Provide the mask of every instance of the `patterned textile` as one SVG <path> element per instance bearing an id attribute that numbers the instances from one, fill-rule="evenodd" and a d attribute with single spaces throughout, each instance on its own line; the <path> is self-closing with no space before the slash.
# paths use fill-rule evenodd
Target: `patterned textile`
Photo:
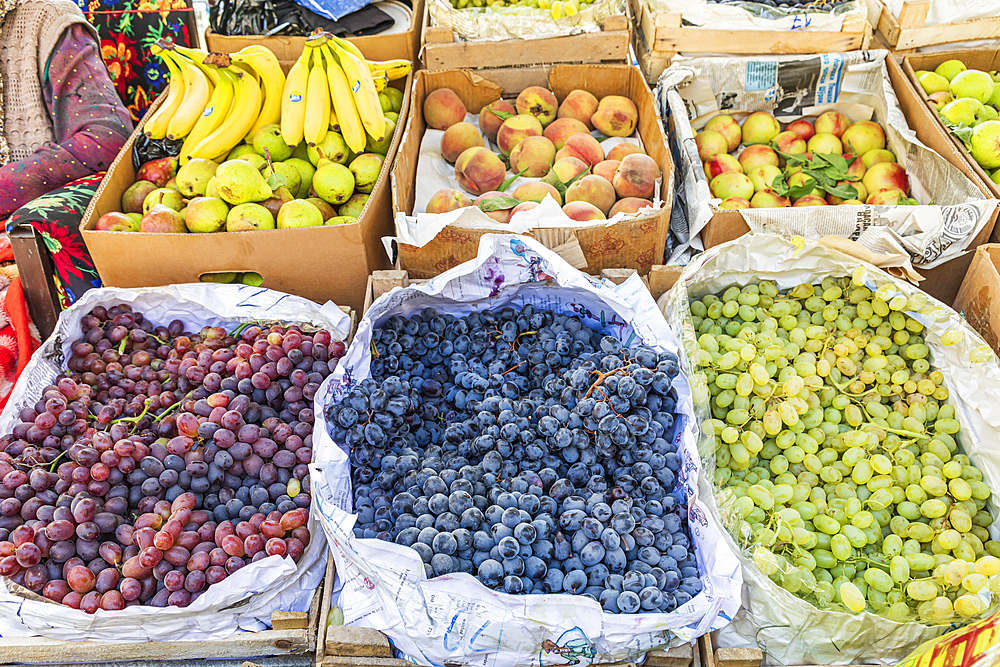
<path id="1" fill-rule="evenodd" d="M 188 4 L 185 0 L 76 0 L 87 18 L 98 31 L 102 56 L 111 74 L 116 90 L 131 114 L 133 121 L 138 121 L 158 95 L 166 86 L 169 72 L 162 60 L 149 56 L 149 46 L 158 39 L 170 37 L 178 44 L 190 46 L 194 42 L 186 22 L 191 14 Z"/>
<path id="2" fill-rule="evenodd" d="M 54 279 L 63 309 L 68 307 L 86 290 L 95 287 L 100 287 L 102 283 L 80 233 L 79 227 L 83 214 L 105 174 L 101 173 L 82 178 L 36 199 L 19 209 L 6 221 L 7 232 L 20 225 L 31 225 L 42 237 L 52 257 L 55 273 Z"/>

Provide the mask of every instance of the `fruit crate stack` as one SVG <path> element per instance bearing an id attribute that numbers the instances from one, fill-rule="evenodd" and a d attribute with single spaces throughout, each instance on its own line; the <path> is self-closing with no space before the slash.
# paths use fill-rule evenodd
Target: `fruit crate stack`
<path id="1" fill-rule="evenodd" d="M 840 53 L 867 48 L 871 40 L 871 27 L 863 15 L 851 15 L 844 19 L 840 30 L 808 30 L 808 14 L 802 14 L 794 30 L 767 30 L 748 24 L 745 30 L 715 29 L 708 26 L 685 25 L 683 14 L 655 10 L 646 0 L 628 0 L 634 20 L 633 44 L 640 67 L 650 82 L 654 83 L 678 53 L 751 55 L 764 54 L 793 54 Z"/>
<path id="2" fill-rule="evenodd" d="M 866 0 L 869 10 L 869 21 L 876 32 L 876 39 L 898 54 L 911 54 L 924 47 L 980 40 L 995 40 L 1000 38 L 1000 17 L 991 3 L 985 2 L 980 5 L 983 9 L 981 17 L 967 20 L 931 25 L 925 24 L 932 5 L 932 0 L 903 0 L 898 18 L 883 0 Z M 975 3 L 963 3 L 961 9 L 976 7 Z"/>

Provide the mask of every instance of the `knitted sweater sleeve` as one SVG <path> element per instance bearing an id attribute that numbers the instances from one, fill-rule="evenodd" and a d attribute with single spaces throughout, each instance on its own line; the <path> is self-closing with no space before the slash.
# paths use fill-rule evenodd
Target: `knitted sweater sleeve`
<path id="1" fill-rule="evenodd" d="M 6 196 L 0 198 L 0 220 L 34 199 L 74 180 L 107 169 L 129 136 L 132 126 L 131 119 L 116 92 L 92 34 L 83 25 L 77 24 L 67 29 L 61 37 L 49 60 L 43 85 L 44 98 L 53 126 L 56 143 L 46 144 L 26 159 L 0 167 L 0 189 Z"/>

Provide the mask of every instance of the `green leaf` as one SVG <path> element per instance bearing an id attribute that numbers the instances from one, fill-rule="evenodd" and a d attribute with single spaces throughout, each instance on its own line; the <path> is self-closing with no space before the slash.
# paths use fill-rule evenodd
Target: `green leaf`
<path id="1" fill-rule="evenodd" d="M 790 191 L 787 181 L 787 174 L 783 171 L 781 174 L 773 179 L 771 183 L 771 189 L 780 196 L 785 197 L 789 197 Z"/>
<path id="2" fill-rule="evenodd" d="M 823 154 L 824 158 L 835 168 L 844 172 L 845 174 L 850 165 L 848 162 L 842 155 L 836 154 Z"/>
<path id="3" fill-rule="evenodd" d="M 483 109 L 494 115 L 502 121 L 506 120 L 518 114 L 514 113 L 506 112 L 490 108 L 491 109 Z"/>
<path id="4" fill-rule="evenodd" d="M 813 190 L 817 189 L 817 181 L 811 177 L 805 180 L 803 184 L 797 185 L 789 186 L 789 193 L 788 197 L 793 200 L 796 200 L 811 193 Z"/>
<path id="5" fill-rule="evenodd" d="M 498 191 L 505 192 L 508 187 L 512 184 L 514 180 L 522 175 L 528 168 L 527 166 L 525 169 L 504 181 L 501 185 Z"/>
<path id="6" fill-rule="evenodd" d="M 551 185 L 556 188 L 562 198 L 564 198 L 567 188 L 567 187 L 553 170 L 552 170 L 541 179 L 542 182 Z"/>
<path id="7" fill-rule="evenodd" d="M 778 150 L 776 145 L 773 141 L 769 146 L 781 157 L 785 160 L 788 165 L 795 166 L 804 165 L 808 163 L 809 161 L 805 154 L 786 154 Z"/>
<path id="8" fill-rule="evenodd" d="M 853 185 L 840 185 L 828 188 L 824 188 L 828 193 L 845 200 L 856 199 L 858 198 L 858 191 Z"/>
<path id="9" fill-rule="evenodd" d="M 505 196 L 496 196 L 485 199 L 479 202 L 476 206 L 485 213 L 501 210 L 508 210 L 513 208 L 518 205 L 520 201 L 512 197 L 504 195 Z"/>
<path id="10" fill-rule="evenodd" d="M 272 173 L 270 177 L 267 180 L 267 184 L 272 188 L 270 189 L 275 190 L 279 187 L 287 185 L 287 181 L 286 177 L 280 174 L 276 173 Z"/>
<path id="11" fill-rule="evenodd" d="M 566 185 L 567 188 L 574 183 L 581 179 L 590 174 L 591 170 L 589 166 L 588 168 L 570 180 Z"/>

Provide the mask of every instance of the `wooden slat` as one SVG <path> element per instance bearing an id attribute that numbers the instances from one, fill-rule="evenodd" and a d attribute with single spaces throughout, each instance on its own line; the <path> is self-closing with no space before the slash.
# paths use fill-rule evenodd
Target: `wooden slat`
<path id="1" fill-rule="evenodd" d="M 747 31 L 715 30 L 691 27 L 668 29 L 658 27 L 652 49 L 656 52 L 722 52 L 734 54 L 805 54 L 843 52 L 861 48 L 865 38 L 864 32 L 776 31 Z"/>
<path id="2" fill-rule="evenodd" d="M 891 48 L 899 52 L 910 52 L 920 47 L 957 42 L 1000 38 L 1000 16 L 985 17 L 962 22 L 925 26 L 926 19 L 930 6 L 930 0 L 905 0 L 898 20 L 884 4 L 882 0 L 867 0 L 870 8 L 870 16 L 878 15 L 876 29 L 881 39 Z"/>
<path id="3" fill-rule="evenodd" d="M 271 615 L 272 630 L 290 630 L 305 629 L 309 627 L 309 616 L 308 612 L 296 612 L 274 611 Z"/>
<path id="4" fill-rule="evenodd" d="M 392 658 L 369 657 L 357 656 L 325 656 L 322 662 L 316 667 L 412 667 L 413 663 L 404 660 Z"/>
<path id="5" fill-rule="evenodd" d="M 393 657 L 393 652 L 388 640 L 383 633 L 371 628 L 344 626 L 329 626 L 326 631 L 325 648 L 325 656 L 347 656 L 380 657 L 389 658 Z"/>
<path id="6" fill-rule="evenodd" d="M 624 62 L 628 56 L 629 33 L 627 29 L 529 40 L 518 39 L 488 42 L 472 41 L 440 43 L 425 41 L 423 63 L 428 70 L 435 70 L 489 66 L 519 67 L 542 64 L 571 62 L 578 63 Z"/>
<path id="7" fill-rule="evenodd" d="M 325 654 L 325 643 L 329 611 L 332 605 L 332 592 L 336 571 L 334 558 L 329 554 L 324 579 L 324 583 L 316 625 L 316 641 L 314 664 L 319 665 Z"/>
<path id="8" fill-rule="evenodd" d="M 383 270 L 381 271 L 374 271 L 371 276 L 372 280 L 372 296 L 373 300 L 378 298 L 395 287 L 405 287 L 409 285 L 409 279 L 406 271 L 398 270 Z"/>
<path id="9" fill-rule="evenodd" d="M 21 282 L 30 317 L 38 329 L 42 340 L 47 339 L 54 330 L 61 310 L 52 277 L 54 272 L 50 256 L 39 234 L 31 226 L 18 226 L 8 234 Z"/>
<path id="10" fill-rule="evenodd" d="M 686 644 L 681 646 L 667 649 L 668 650 L 655 650 L 648 653 L 644 665 L 647 667 L 688 667 L 692 665 L 694 658 L 693 644 Z M 701 667 L 699 664 L 692 667 Z"/>

